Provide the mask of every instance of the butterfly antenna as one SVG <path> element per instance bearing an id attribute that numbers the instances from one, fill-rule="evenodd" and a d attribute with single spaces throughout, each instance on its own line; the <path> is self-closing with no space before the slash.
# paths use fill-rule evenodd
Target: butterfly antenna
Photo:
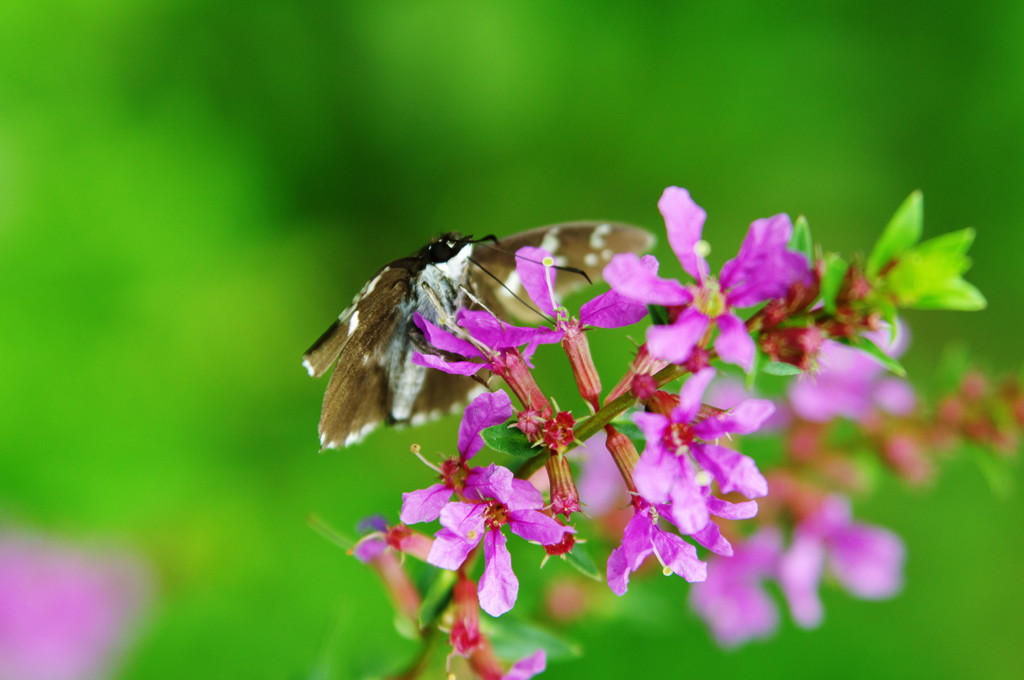
<path id="1" fill-rule="evenodd" d="M 512 256 L 518 259 L 536 264 L 542 264 L 544 263 L 525 257 L 521 256 L 497 245 L 497 238 L 493 235 L 492 234 L 472 242 L 475 244 L 479 243 L 481 244 Z M 581 275 L 586 280 L 588 284 L 593 284 L 593 282 L 584 270 L 574 267 L 556 264 L 552 267 L 559 271 Z"/>
<path id="2" fill-rule="evenodd" d="M 555 323 L 555 320 L 542 312 L 532 304 L 515 293 L 509 286 L 490 271 L 472 258 L 470 256 L 469 261 L 487 275 L 495 281 L 511 296 L 540 317 L 551 323 Z M 479 302 L 486 310 L 487 308 L 474 297 L 474 301 Z M 487 310 L 493 315 L 498 318 L 491 310 Z"/>

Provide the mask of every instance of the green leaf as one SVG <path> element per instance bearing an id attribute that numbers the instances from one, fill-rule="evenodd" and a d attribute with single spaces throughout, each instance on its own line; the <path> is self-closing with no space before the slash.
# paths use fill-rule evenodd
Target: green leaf
<path id="1" fill-rule="evenodd" d="M 669 324 L 668 311 L 666 307 L 659 305 L 647 305 L 649 317 L 654 325 L 665 325 Z"/>
<path id="2" fill-rule="evenodd" d="M 824 271 L 821 282 L 821 294 L 826 310 L 830 313 L 836 312 L 836 301 L 844 278 L 849 267 L 845 261 L 836 253 L 827 253 L 824 257 Z"/>
<path id="3" fill-rule="evenodd" d="M 529 457 L 537 454 L 538 450 L 532 447 L 524 434 L 517 427 L 510 427 L 506 422 L 483 429 L 481 434 L 487 445 L 493 450 L 510 455 L 524 457 Z"/>
<path id="4" fill-rule="evenodd" d="M 853 345 L 869 354 L 880 362 L 889 371 L 900 377 L 906 377 L 906 371 L 899 361 L 888 355 L 871 340 L 863 336 L 859 336 L 854 340 Z"/>
<path id="5" fill-rule="evenodd" d="M 971 262 L 966 253 L 974 239 L 975 233 L 973 229 L 968 228 L 933 238 L 908 251 L 886 275 L 885 284 L 900 306 L 927 309 L 948 309 L 962 311 L 972 311 L 984 308 L 987 304 L 985 298 L 976 287 L 962 279 L 962 274 L 969 269 Z"/>
<path id="6" fill-rule="evenodd" d="M 969 267 L 969 261 L 965 257 L 976 236 L 975 230 L 969 227 L 928 239 L 912 249 L 914 253 L 924 257 L 938 257 L 952 261 L 964 261 L 964 267 L 956 273 L 964 273 Z"/>
<path id="7" fill-rule="evenodd" d="M 908 306 L 919 309 L 940 309 L 956 311 L 978 311 L 987 307 L 987 301 L 983 294 L 973 285 L 961 278 L 948 282 L 944 288 L 931 291 Z"/>
<path id="8" fill-rule="evenodd" d="M 897 210 L 876 243 L 867 261 L 866 272 L 869 277 L 875 277 L 889 262 L 898 257 L 915 244 L 921 237 L 923 218 L 923 194 L 919 191 L 914 191 Z"/>
<path id="9" fill-rule="evenodd" d="M 780 376 L 789 376 L 798 375 L 803 372 L 798 366 L 783 362 L 767 361 L 761 368 L 762 372 L 769 375 Z"/>
<path id="10" fill-rule="evenodd" d="M 583 547 L 580 543 L 576 543 L 571 551 L 564 556 L 567 562 L 585 576 L 598 582 L 602 581 L 602 576 L 589 553 Z"/>
<path id="11" fill-rule="evenodd" d="M 810 231 L 809 224 L 805 216 L 801 215 L 795 220 L 793 233 L 788 245 L 788 249 L 792 251 L 801 253 L 805 255 L 809 263 L 813 263 L 813 244 Z"/>
<path id="12" fill-rule="evenodd" d="M 480 625 L 492 642 L 496 655 L 501 658 L 519 659 L 534 653 L 539 649 L 543 649 L 549 661 L 577 657 L 582 653 L 579 646 L 546 630 L 514 618 L 508 614 L 497 618 L 481 617 Z"/>
<path id="13" fill-rule="evenodd" d="M 436 572 L 424 592 L 418 616 L 418 622 L 421 629 L 433 625 L 451 600 L 457 577 L 456 572 L 445 569 L 435 568 Z"/>

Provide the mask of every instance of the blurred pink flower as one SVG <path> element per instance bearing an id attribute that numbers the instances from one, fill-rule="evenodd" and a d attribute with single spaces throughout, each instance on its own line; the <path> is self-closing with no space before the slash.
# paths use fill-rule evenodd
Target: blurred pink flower
<path id="1" fill-rule="evenodd" d="M 137 560 L 122 554 L 92 552 L 22 532 L 0 529 L 0 680 L 84 680 L 107 677 L 116 658 L 131 636 L 131 628 L 146 599 L 147 575 Z"/>
<path id="2" fill-rule="evenodd" d="M 802 418 L 816 422 L 825 422 L 840 417 L 861 421 L 877 409 L 893 415 L 905 415 L 916 407 L 916 398 L 912 388 L 906 380 L 888 374 L 881 362 L 864 351 L 829 340 L 824 343 L 819 357 L 820 369 L 816 374 L 804 374 L 791 384 L 789 398 L 793 411 Z M 895 341 L 889 342 L 888 329 L 865 334 L 890 356 L 898 357 L 906 347 L 908 335 L 905 325 L 899 324 Z"/>

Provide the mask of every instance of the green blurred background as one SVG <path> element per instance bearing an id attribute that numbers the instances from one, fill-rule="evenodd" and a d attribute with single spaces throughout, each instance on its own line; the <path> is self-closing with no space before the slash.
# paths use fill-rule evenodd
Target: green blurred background
<path id="1" fill-rule="evenodd" d="M 948 340 L 962 340 L 985 365 L 1004 373 L 1020 366 L 1024 177 L 1024 4 L 1016 2 L 936 3 L 590 2 L 336 1 L 8 0 L 0 5 L 0 290 L 3 405 L 0 411 L 0 513 L 24 525 L 74 540 L 115 542 L 138 549 L 157 571 L 158 596 L 122 671 L 125 678 L 353 678 L 383 656 L 412 650 L 396 633 L 375 575 L 306 527 L 306 514 L 317 512 L 347 534 L 365 514 L 396 511 L 399 493 L 425 484 L 427 470 L 406 460 L 412 438 L 430 452 L 453 449 L 453 419 L 411 432 L 378 432 L 358 448 L 319 455 L 315 432 L 324 382 L 310 381 L 299 357 L 379 264 L 410 252 L 439 230 L 505 234 L 545 223 L 584 218 L 617 219 L 662 229 L 655 204 L 664 185 L 685 185 L 710 214 L 706 232 L 720 263 L 737 246 L 750 220 L 782 211 L 807 214 L 817 239 L 839 251 L 865 250 L 900 201 L 915 187 L 926 192 L 926 236 L 974 225 L 979 231 L 970 278 L 990 299 L 986 312 L 913 314 L 912 375 L 926 376 Z M 828 589 L 826 626 L 810 633 L 786 623 L 777 639 L 729 654 L 716 649 L 685 605 L 685 584 L 662 578 L 619 603 L 627 620 L 594 616 L 566 631 L 588 650 L 584 657 L 552 667 L 552 678 L 677 677 L 710 673 L 750 677 L 1020 677 L 1024 539 L 1020 495 L 997 499 L 969 458 L 947 463 L 937 484 L 922 493 L 887 482 L 857 512 L 904 535 L 909 548 L 906 591 L 896 600 L 869 604 Z M 609 344 L 602 360 L 620 362 L 626 350 Z"/>

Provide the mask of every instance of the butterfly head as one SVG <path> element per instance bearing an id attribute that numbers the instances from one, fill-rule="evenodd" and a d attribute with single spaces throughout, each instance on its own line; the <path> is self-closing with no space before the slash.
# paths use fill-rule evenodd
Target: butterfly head
<path id="1" fill-rule="evenodd" d="M 449 232 L 433 240 L 421 250 L 421 254 L 429 262 L 436 265 L 446 263 L 461 253 L 464 248 L 474 242 L 472 237 L 464 236 L 457 232 Z"/>

